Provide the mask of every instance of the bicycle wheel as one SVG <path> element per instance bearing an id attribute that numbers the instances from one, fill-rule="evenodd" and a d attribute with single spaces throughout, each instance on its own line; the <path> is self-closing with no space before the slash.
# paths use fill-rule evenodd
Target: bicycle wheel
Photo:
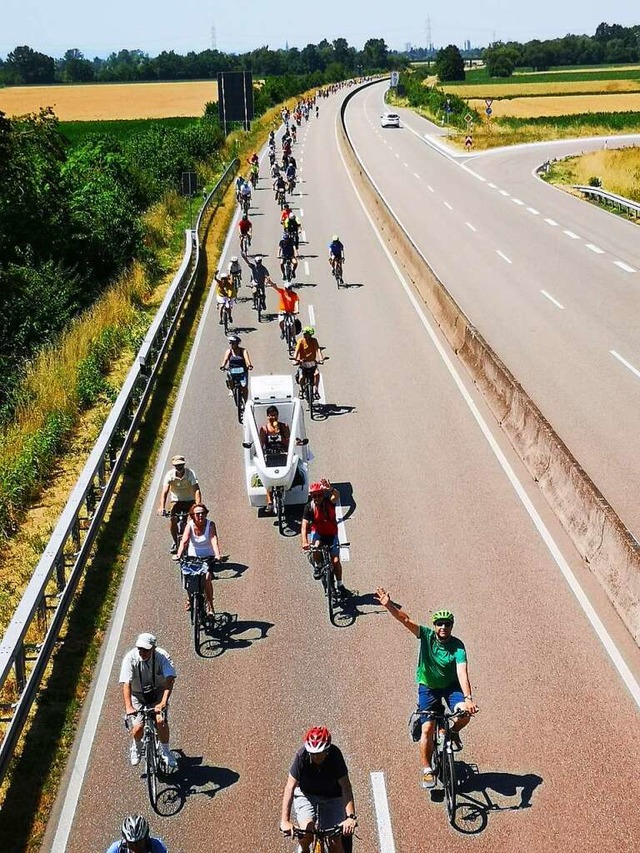
<path id="1" fill-rule="evenodd" d="M 334 618 L 336 599 L 337 594 L 335 580 L 330 559 L 328 559 L 325 564 L 325 587 L 327 596 L 327 600 L 329 619 L 332 624 L 334 624 Z"/>
<path id="2" fill-rule="evenodd" d="M 228 335 L 229 327 L 229 309 L 225 306 L 223 310 L 223 324 L 224 332 L 225 336 Z"/>
<path id="3" fill-rule="evenodd" d="M 274 501 L 276 505 L 276 510 L 278 522 L 278 527 L 280 534 L 284 534 L 285 527 L 284 506 L 284 495 L 280 490 L 276 491 L 274 489 Z"/>
<path id="4" fill-rule="evenodd" d="M 242 424 L 243 420 L 244 406 L 244 397 L 242 392 L 243 390 L 240 384 L 234 383 L 233 391 L 235 404 L 236 404 L 237 412 L 238 422 Z"/>
<path id="5" fill-rule="evenodd" d="M 313 380 L 307 378 L 304 390 L 308 405 L 309 408 L 310 418 L 312 421 L 314 418 L 314 396 L 315 388 Z"/>
<path id="6" fill-rule="evenodd" d="M 157 812 L 157 776 L 158 772 L 157 759 L 157 739 L 154 732 L 147 737 L 146 742 L 146 756 L 145 754 L 147 783 L 149 799 L 153 810 Z"/>
<path id="7" fill-rule="evenodd" d="M 443 783 L 448 816 L 450 824 L 454 824 L 456 805 L 456 791 L 457 785 L 455 763 L 455 759 L 453 751 L 445 750 L 442 755 L 443 763 Z"/>
<path id="8" fill-rule="evenodd" d="M 289 355 L 293 355 L 295 348 L 296 343 L 295 338 L 295 334 L 293 322 L 290 322 L 286 327 L 286 336 Z"/>
<path id="9" fill-rule="evenodd" d="M 203 622 L 203 612 L 204 606 L 202 593 L 195 593 L 192 598 L 193 631 L 194 649 L 197 655 L 201 657 L 200 644 L 200 634 Z"/>

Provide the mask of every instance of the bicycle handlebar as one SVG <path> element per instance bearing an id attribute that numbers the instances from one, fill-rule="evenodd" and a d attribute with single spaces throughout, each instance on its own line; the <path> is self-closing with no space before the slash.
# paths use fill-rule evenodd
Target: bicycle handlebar
<path id="1" fill-rule="evenodd" d="M 301 838 L 310 835 L 315 835 L 316 837 L 323 838 L 332 837 L 343 833 L 342 825 L 338 824 L 330 828 L 324 829 L 317 829 L 304 830 L 299 827 L 294 826 L 291 832 L 280 830 L 281 833 L 287 837 Z"/>

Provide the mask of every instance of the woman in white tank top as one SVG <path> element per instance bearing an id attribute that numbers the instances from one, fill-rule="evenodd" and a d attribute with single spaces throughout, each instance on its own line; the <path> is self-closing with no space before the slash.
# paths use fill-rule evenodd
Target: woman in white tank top
<path id="1" fill-rule="evenodd" d="M 220 560 L 220 550 L 215 523 L 207 519 L 208 509 L 204 504 L 194 504 L 189 513 L 190 517 L 186 525 L 177 553 L 178 560 L 182 556 L 186 548 L 188 557 L 215 557 Z M 205 595 L 208 612 L 213 612 L 213 591 L 210 571 L 207 571 L 205 578 Z M 190 605 L 187 599 L 187 610 Z"/>

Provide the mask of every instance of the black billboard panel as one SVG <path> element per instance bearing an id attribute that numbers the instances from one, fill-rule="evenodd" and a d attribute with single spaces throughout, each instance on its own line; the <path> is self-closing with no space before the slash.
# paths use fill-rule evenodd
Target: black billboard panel
<path id="1" fill-rule="evenodd" d="M 219 120 L 226 133 L 228 125 L 233 122 L 241 122 L 247 131 L 250 127 L 250 123 L 253 118 L 253 85 L 251 72 L 218 72 L 217 78 L 218 86 L 218 106 Z"/>

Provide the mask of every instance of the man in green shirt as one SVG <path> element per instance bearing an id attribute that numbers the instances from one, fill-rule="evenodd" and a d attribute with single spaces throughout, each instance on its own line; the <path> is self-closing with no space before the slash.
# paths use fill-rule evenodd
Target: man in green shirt
<path id="1" fill-rule="evenodd" d="M 466 651 L 463 642 L 451 634 L 454 621 L 454 615 L 448 610 L 438 610 L 432 616 L 433 628 L 416 623 L 400 608 L 393 603 L 387 591 L 380 586 L 376 591 L 377 600 L 420 641 L 420 647 L 416 678 L 418 685 L 418 708 L 420 712 L 435 711 L 444 700 L 452 712 L 459 709 L 465 711 L 466 715 L 455 719 L 451 732 L 454 750 L 463 749 L 458 732 L 470 722 L 470 717 L 479 710 L 473 700 L 467 665 Z M 422 788 L 431 789 L 436 785 L 431 763 L 433 750 L 434 719 L 423 721 L 420 743 L 420 754 L 423 768 L 421 782 Z"/>

